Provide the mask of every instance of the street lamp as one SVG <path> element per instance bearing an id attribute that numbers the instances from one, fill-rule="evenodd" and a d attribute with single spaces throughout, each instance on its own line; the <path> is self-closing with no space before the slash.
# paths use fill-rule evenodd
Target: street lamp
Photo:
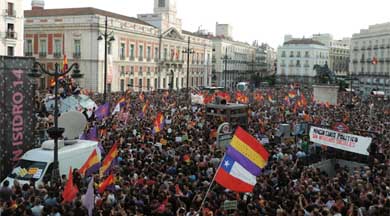
<path id="1" fill-rule="evenodd" d="M 189 66 L 190 60 L 189 62 L 190 56 L 190 54 L 192 54 L 195 52 L 191 49 L 190 48 L 190 39 L 192 38 L 188 37 L 188 45 L 187 49 L 186 49 L 181 52 L 187 54 L 187 77 L 186 84 L 188 97 L 190 102 L 191 102 L 191 97 L 189 89 Z"/>
<path id="2" fill-rule="evenodd" d="M 32 72 L 28 73 L 29 76 L 33 78 L 40 78 L 42 74 L 41 71 L 51 77 L 54 77 L 55 84 L 54 89 L 54 97 L 55 102 L 54 113 L 54 127 L 48 129 L 47 131 L 50 137 L 50 138 L 54 139 L 54 154 L 53 173 L 52 177 L 53 183 L 58 182 L 60 175 L 59 175 L 58 152 L 58 139 L 62 136 L 63 131 L 64 133 L 64 128 L 58 128 L 58 118 L 59 114 L 58 107 L 58 81 L 59 77 L 65 76 L 67 74 L 73 69 L 72 78 L 77 79 L 84 77 L 80 72 L 78 63 L 73 63 L 66 71 L 60 72 L 60 66 L 57 62 L 55 65 L 55 71 L 53 72 L 44 69 L 44 68 L 39 62 L 35 62 L 33 67 Z"/>
<path id="3" fill-rule="evenodd" d="M 106 15 L 105 20 L 105 28 L 104 33 L 100 33 L 100 34 L 97 39 L 98 41 L 104 40 L 104 47 L 105 51 L 104 56 L 104 88 L 103 99 L 103 103 L 107 102 L 106 101 L 107 95 L 107 58 L 108 52 L 107 54 L 108 47 L 108 43 L 111 42 L 115 41 L 115 39 L 113 35 L 114 34 L 113 31 L 109 33 L 108 32 L 108 19 Z"/>
<path id="4" fill-rule="evenodd" d="M 222 59 L 225 65 L 224 74 L 224 87 L 226 92 L 227 88 L 227 65 L 228 61 L 232 59 L 229 56 L 228 58 L 227 51 L 228 50 L 226 46 L 225 54 L 223 58 Z"/>

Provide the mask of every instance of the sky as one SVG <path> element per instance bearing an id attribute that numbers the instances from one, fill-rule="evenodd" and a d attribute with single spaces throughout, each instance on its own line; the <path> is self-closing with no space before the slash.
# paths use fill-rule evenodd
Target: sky
<path id="1" fill-rule="evenodd" d="M 344 37 L 352 37 L 352 34 L 359 33 L 360 29 L 366 29 L 370 25 L 381 23 L 390 22 L 390 13 L 388 12 L 390 5 L 390 0 L 177 0 L 177 5 L 178 17 L 182 19 L 183 29 L 190 31 L 197 31 L 199 28 L 204 29 L 208 32 L 215 32 L 215 22 L 231 24 L 233 28 L 233 39 L 250 43 L 256 40 L 260 43 L 265 42 L 276 48 L 283 43 L 284 34 L 290 34 L 296 37 L 309 37 L 313 34 L 322 33 L 329 33 L 333 35 L 335 39 L 340 39 Z M 134 17 L 138 14 L 153 13 L 153 0 L 45 0 L 45 8 L 94 7 L 129 16 Z M 25 9 L 31 9 L 31 0 L 24 0 L 24 4 Z"/>

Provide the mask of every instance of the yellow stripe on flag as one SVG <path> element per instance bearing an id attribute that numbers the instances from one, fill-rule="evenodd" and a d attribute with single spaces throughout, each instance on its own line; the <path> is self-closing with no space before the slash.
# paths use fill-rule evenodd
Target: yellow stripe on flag
<path id="1" fill-rule="evenodd" d="M 239 152 L 245 157 L 258 166 L 258 167 L 263 168 L 265 167 L 267 162 L 257 153 L 251 148 L 246 144 L 240 140 L 237 136 L 234 136 L 231 142 L 231 146 Z"/>

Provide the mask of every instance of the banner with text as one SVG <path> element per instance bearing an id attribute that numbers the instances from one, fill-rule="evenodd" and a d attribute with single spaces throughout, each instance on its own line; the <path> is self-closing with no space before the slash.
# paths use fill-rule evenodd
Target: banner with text
<path id="1" fill-rule="evenodd" d="M 27 74 L 33 66 L 33 58 L 0 57 L 0 112 L 0 167 L 0 177 L 3 177 L 9 173 L 20 158 L 26 151 L 32 148 L 33 142 L 33 133 L 35 125 L 34 110 L 34 91 L 33 85 Z"/>
<path id="2" fill-rule="evenodd" d="M 364 155 L 369 155 L 369 152 L 367 150 L 370 145 L 372 141 L 372 138 L 364 137 L 351 134 L 343 133 L 332 130 L 321 128 L 311 126 L 310 131 L 310 141 L 316 143 L 327 146 L 335 148 Z"/>

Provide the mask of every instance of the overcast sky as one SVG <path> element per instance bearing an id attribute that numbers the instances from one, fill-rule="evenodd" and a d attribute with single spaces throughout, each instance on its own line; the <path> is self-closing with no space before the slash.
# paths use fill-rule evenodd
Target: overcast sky
<path id="1" fill-rule="evenodd" d="M 358 33 L 362 28 L 366 28 L 370 25 L 379 23 L 390 22 L 390 0 L 177 0 L 178 17 L 182 19 L 183 25 L 183 29 L 191 31 L 197 31 L 199 27 L 211 32 L 215 32 L 215 22 L 226 23 L 233 25 L 233 36 L 235 40 L 250 42 L 257 40 L 260 42 L 266 42 L 275 48 L 279 45 L 283 43 L 283 38 L 285 34 L 292 34 L 293 36 L 300 37 L 304 36 L 309 37 L 314 33 L 330 33 L 337 39 L 344 37 L 351 37 L 353 33 Z M 138 14 L 153 12 L 153 0 L 45 0 L 45 8 L 94 7 L 134 17 Z M 25 9 L 31 9 L 31 0 L 25 0 Z"/>

